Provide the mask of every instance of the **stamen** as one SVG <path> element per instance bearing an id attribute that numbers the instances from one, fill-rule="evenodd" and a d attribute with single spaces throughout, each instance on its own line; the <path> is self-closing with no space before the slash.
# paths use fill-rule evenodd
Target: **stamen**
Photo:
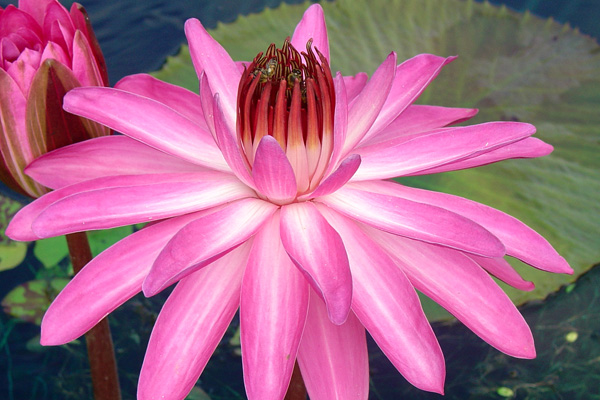
<path id="1" fill-rule="evenodd" d="M 243 73 L 238 91 L 238 136 L 249 164 L 253 164 L 256 150 L 261 139 L 266 135 L 273 136 L 285 152 L 295 172 L 299 195 L 313 189 L 320 181 L 331 156 L 333 145 L 333 115 L 335 107 L 333 80 L 327 61 L 317 49 L 312 50 L 312 40 L 307 41 L 306 52 L 299 53 L 291 44 L 288 37 L 279 50 L 272 43 L 265 53 L 259 53 Z"/>

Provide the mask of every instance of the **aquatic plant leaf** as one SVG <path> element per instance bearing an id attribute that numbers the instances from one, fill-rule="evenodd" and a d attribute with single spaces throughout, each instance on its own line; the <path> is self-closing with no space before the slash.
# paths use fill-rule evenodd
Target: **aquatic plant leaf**
<path id="1" fill-rule="evenodd" d="M 5 229 L 11 219 L 21 206 L 22 205 L 18 202 L 0 194 L 0 272 L 14 268 L 20 264 L 24 259 L 26 255 L 27 249 L 26 243 L 13 241 L 4 235 Z"/>
<path id="2" fill-rule="evenodd" d="M 27 250 L 27 244 L 20 242 L 11 242 L 9 243 L 0 242 L 0 271 L 8 270 L 14 268 L 20 264 L 24 260 Z"/>
<path id="3" fill-rule="evenodd" d="M 537 126 L 539 138 L 555 146 L 554 154 L 534 160 L 513 160 L 475 169 L 406 179 L 401 182 L 411 185 L 460 195 L 498 208 L 520 219 L 545 236 L 576 270 L 573 276 L 547 274 L 524 266 L 518 261 L 510 260 L 526 279 L 533 281 L 537 287 L 533 292 L 522 292 L 506 287 L 513 301 L 519 304 L 545 295 L 570 282 L 600 259 L 600 207 L 596 197 L 600 190 L 600 165 L 598 135 L 600 128 L 600 53 L 598 43 L 575 30 L 551 20 L 543 20 L 528 13 L 520 14 L 486 3 L 452 0 L 340 0 L 333 2 L 323 2 L 331 45 L 332 69 L 348 74 L 364 71 L 371 73 L 390 51 L 397 51 L 399 61 L 424 52 L 442 56 L 459 55 L 459 59 L 447 66 L 418 102 L 446 106 L 479 108 L 481 112 L 470 123 L 498 120 L 517 120 L 531 122 Z M 210 33 L 238 60 L 249 60 L 272 41 L 280 44 L 290 32 L 307 5 L 290 6 L 285 4 L 277 9 L 240 18 L 233 24 L 219 26 Z M 166 66 L 156 76 L 196 91 L 198 85 L 185 47 L 179 56 L 170 58 Z M 444 315 L 427 303 L 428 315 L 434 319 Z"/>
<path id="4" fill-rule="evenodd" d="M 133 233 L 133 226 L 125 226 L 107 230 L 95 231 L 91 231 L 87 233 L 90 244 L 91 251 L 94 257 L 118 241 Z"/>
<path id="5" fill-rule="evenodd" d="M 54 267 L 66 257 L 68 256 L 68 249 L 66 240 L 64 236 L 58 236 L 50 238 L 38 240 L 35 242 L 33 252 L 35 256 L 42 264 L 46 268 Z"/>
<path id="6" fill-rule="evenodd" d="M 39 325 L 44 314 L 52 301 L 70 280 L 63 278 L 55 278 L 50 280 L 35 280 L 26 282 L 16 287 L 9 292 L 1 302 L 4 312 L 24 321 L 34 323 Z"/>

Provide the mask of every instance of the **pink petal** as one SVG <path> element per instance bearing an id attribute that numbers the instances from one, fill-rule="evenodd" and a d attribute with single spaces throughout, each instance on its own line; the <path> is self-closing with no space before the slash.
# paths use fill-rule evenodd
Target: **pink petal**
<path id="1" fill-rule="evenodd" d="M 90 44 L 82 31 L 78 30 L 74 34 L 72 64 L 72 69 L 75 76 L 82 86 L 103 86 L 104 84 L 102 76 L 97 63 L 94 57 Z"/>
<path id="2" fill-rule="evenodd" d="M 335 193 L 318 199 L 319 201 L 352 218 L 391 233 L 468 252 L 490 257 L 500 257 L 504 255 L 504 247 L 498 238 L 476 223 L 460 215 L 442 208 L 411 201 L 401 197 L 397 197 L 348 188 L 344 187 Z"/>
<path id="3" fill-rule="evenodd" d="M 256 151 L 255 159 L 252 170 L 255 184 L 259 192 L 271 200 L 278 203 L 285 204 L 296 198 L 297 190 L 296 180 L 293 169 L 285 153 L 275 138 L 271 136 L 264 136 L 260 141 Z"/>
<path id="4" fill-rule="evenodd" d="M 352 309 L 386 356 L 409 382 L 420 389 L 439 393 L 443 393 L 445 370 L 444 358 L 436 338 L 422 309 L 418 296 L 409 280 L 388 255 L 350 220 L 321 205 L 319 209 L 341 235 L 348 252 L 354 287 Z"/>
<path id="5" fill-rule="evenodd" d="M 248 399 L 283 399 L 287 390 L 295 363 L 298 347 L 306 318 L 308 308 L 309 286 L 299 270 L 294 266 L 282 245 L 280 240 L 279 215 L 275 214 L 256 235 L 244 276 L 241 293 L 240 318 L 241 345 L 245 387 Z"/>
<path id="6" fill-rule="evenodd" d="M 532 229 L 517 219 L 500 211 L 476 202 L 453 195 L 413 188 L 390 182 L 365 182 L 354 186 L 361 189 L 403 198 L 443 208 L 461 215 L 474 221 L 488 230 L 502 241 L 506 248 L 507 254 L 544 271 L 559 273 L 569 273 L 573 272 L 564 258 L 560 256 L 544 238 Z"/>
<path id="7" fill-rule="evenodd" d="M 48 40 L 55 42 L 64 42 L 67 46 L 71 46 L 72 38 L 74 31 L 74 27 L 70 15 L 64 6 L 63 6 L 57 1 L 53 1 L 48 4 L 46 8 L 44 17 L 43 28 Z"/>
<path id="8" fill-rule="evenodd" d="M 21 241 L 31 241 L 41 239 L 32 231 L 32 226 L 33 222 L 39 215 L 43 211 L 49 206 L 60 199 L 80 192 L 80 185 L 73 185 L 58 190 L 52 191 L 41 197 L 35 200 L 23 208 L 13 217 L 4 233 L 11 239 Z M 98 182 L 105 182 L 107 179 L 102 179 Z"/>
<path id="9" fill-rule="evenodd" d="M 172 109 L 166 105 L 146 97 L 116 89 L 99 87 L 76 88 L 68 92 L 64 99 L 64 110 L 90 119 L 105 125 L 117 131 L 165 152 L 191 162 L 214 169 L 225 171 L 230 170 L 218 148 L 210 136 L 206 134 L 200 126 Z"/>
<path id="10" fill-rule="evenodd" d="M 259 199 L 243 199 L 229 204 L 224 208 L 211 214 L 205 215 L 190 222 L 177 233 L 160 252 L 151 270 L 143 284 L 143 291 L 146 296 L 151 296 L 159 292 L 168 286 L 195 271 L 211 263 L 242 243 L 248 240 L 276 210 L 276 206 Z"/>
<path id="11" fill-rule="evenodd" d="M 483 124 L 463 127 L 444 128 L 426 135 L 418 136 L 406 142 L 402 137 L 355 150 L 362 158 L 362 164 L 352 180 L 360 180 L 383 179 L 413 174 L 417 172 L 482 154 L 523 139 L 535 133 L 535 127 L 529 124 L 514 122 L 491 122 Z"/>
<path id="12" fill-rule="evenodd" d="M 213 116 L 214 106 L 214 99 L 212 94 L 212 90 L 208 82 L 208 79 L 203 72 L 200 74 L 199 89 L 201 103 L 200 106 L 202 109 L 203 117 L 205 120 L 209 131 L 213 137 L 214 141 L 219 145 L 215 128 L 214 115 Z M 226 125 L 226 123 L 222 121 L 222 125 Z"/>
<path id="13" fill-rule="evenodd" d="M 240 145 L 235 133 L 228 128 L 226 121 L 226 117 L 221 107 L 218 94 L 215 96 L 213 109 L 214 117 L 214 127 L 218 145 L 226 161 L 230 168 L 240 180 L 250 187 L 254 188 L 255 186 L 253 177 L 250 175 L 248 162 L 242 154 Z"/>
<path id="14" fill-rule="evenodd" d="M 378 68 L 360 93 L 348 109 L 348 129 L 345 143 L 343 147 L 343 154 L 347 154 L 362 140 L 364 136 L 374 123 L 386 101 L 394 80 L 395 72 L 396 55 L 393 51 Z"/>
<path id="15" fill-rule="evenodd" d="M 363 147 L 400 137 L 409 138 L 443 127 L 465 121 L 473 117 L 478 111 L 477 109 L 461 108 L 452 108 L 436 106 L 418 105 L 410 105 L 393 121 L 386 127 L 380 130 L 377 134 L 365 139 L 361 142 L 360 146 Z"/>
<path id="16" fill-rule="evenodd" d="M 140 375 L 137 395 L 139 400 L 181 400 L 190 392 L 225 332 L 239 305 L 241 280 L 251 244 L 245 244 L 209 266 L 183 279 L 176 287 L 163 307 L 155 324 L 148 346 Z"/>
<path id="17" fill-rule="evenodd" d="M 334 324 L 339 325 L 345 321 L 348 315 L 352 298 L 352 281 L 345 248 L 339 235 L 327 222 L 311 202 L 289 204 L 281 208 L 281 239 L 285 249 L 294 263 L 303 273 L 317 293 L 323 298 L 327 306 L 329 318 Z"/>
<path id="18" fill-rule="evenodd" d="M 57 149 L 38 158 L 25 169 L 26 173 L 40 183 L 50 188 L 55 189 L 92 179 L 114 175 L 135 175 L 148 174 L 205 171 L 203 167 L 172 156 L 125 136 L 117 135 L 95 138 Z"/>
<path id="19" fill-rule="evenodd" d="M 145 228 L 125 238 L 98 255 L 79 272 L 55 299 L 44 316 L 42 323 L 41 340 L 42 345 L 60 345 L 75 339 L 89 330 L 103 318 L 126 301 L 141 291 L 142 283 L 159 252 L 173 235 L 184 225 L 204 211 L 168 220 Z"/>
<path id="20" fill-rule="evenodd" d="M 363 225 L 365 232 L 394 257 L 398 265 L 406 274 L 417 289 L 444 307 L 481 338 L 504 353 L 518 358 L 535 358 L 535 351 L 532 334 L 526 322 L 508 297 L 485 271 L 463 254 L 459 252 L 406 239 L 388 234 Z"/>
<path id="21" fill-rule="evenodd" d="M 291 43 L 294 48 L 301 52 L 305 51 L 308 40 L 313 40 L 313 47 L 323 54 L 329 63 L 330 60 L 328 36 L 323 9 L 319 4 L 312 4 L 305 12 L 301 20 L 298 24 L 292 36 Z"/>
<path id="22" fill-rule="evenodd" d="M 50 3 L 54 2 L 54 0 L 18 0 L 18 9 L 26 13 L 35 18 L 35 20 L 40 26 L 43 25 L 44 18 L 45 14 L 45 10 Z M 32 26 L 31 29 L 34 30 L 40 29 Z"/>
<path id="23" fill-rule="evenodd" d="M 45 51 L 49 48 L 53 49 L 59 46 L 47 46 L 43 54 L 41 54 L 32 50 L 26 49 L 19 54 L 17 48 L 18 59 L 8 66 L 5 72 L 11 77 L 18 86 L 20 92 L 27 95 L 30 91 L 33 80 L 38 70 L 38 67 L 41 63 L 41 56 L 49 56 L 48 52 Z M 9 41 L 5 38 L 0 44 L 4 47 L 3 51 L 7 51 L 5 44 Z M 64 52 L 61 54 L 56 54 L 59 58 Z"/>
<path id="24" fill-rule="evenodd" d="M 346 141 L 348 124 L 348 99 L 346 95 L 346 88 L 342 75 L 338 72 L 334 80 L 335 96 L 336 100 L 334 116 L 333 149 L 329 162 L 323 176 L 328 177 L 334 170 L 336 168 L 343 155 L 344 145 Z"/>
<path id="25" fill-rule="evenodd" d="M 535 158 L 545 156 L 549 154 L 554 150 L 552 146 L 536 138 L 530 137 L 525 139 L 521 140 L 482 154 L 477 154 L 471 157 L 467 158 L 447 164 L 417 172 L 409 175 L 420 175 L 437 173 L 472 168 L 489 164 L 508 159 L 521 158 Z"/>
<path id="26" fill-rule="evenodd" d="M 298 353 L 298 363 L 311 400 L 326 400 L 367 399 L 369 391 L 369 370 L 365 330 L 352 311 L 345 323 L 339 326 L 331 323 L 328 318 L 325 305 L 315 292 L 311 292 L 309 310 Z"/>
<path id="27" fill-rule="evenodd" d="M 344 76 L 343 79 L 347 92 L 347 96 L 349 103 L 356 98 L 358 94 L 362 91 L 368 80 L 368 76 L 365 72 L 360 72 L 353 76 Z"/>
<path id="28" fill-rule="evenodd" d="M 468 257 L 477 263 L 482 268 L 492 275 L 509 285 L 523 291 L 530 291 L 536 288 L 533 282 L 525 281 L 513 267 L 503 258 L 488 258 L 472 255 L 468 255 Z"/>
<path id="29" fill-rule="evenodd" d="M 188 19 L 185 24 L 185 31 L 189 44 L 191 57 L 199 79 L 201 79 L 202 72 L 204 72 L 211 87 L 213 96 L 218 93 L 221 101 L 227 128 L 234 133 L 236 129 L 237 99 L 237 94 L 238 84 L 242 73 L 233 61 L 225 49 L 215 40 L 211 37 L 202 25 L 198 19 Z"/>
<path id="30" fill-rule="evenodd" d="M 195 93 L 179 86 L 164 82 L 147 74 L 136 74 L 127 76 L 116 83 L 115 88 L 140 95 L 157 101 L 169 107 L 198 125 L 202 130 L 197 133 L 206 135 L 210 132 L 206 121 L 205 121 L 200 97 Z"/>
<path id="31" fill-rule="evenodd" d="M 321 183 L 314 192 L 310 194 L 311 198 L 323 196 L 335 192 L 347 183 L 358 169 L 361 161 L 360 156 L 353 154 L 344 159 L 337 170 Z"/>
<path id="32" fill-rule="evenodd" d="M 28 193 L 34 197 L 40 196 L 45 190 L 26 176 L 23 171 L 26 165 L 34 159 L 34 157 L 31 149 L 32 145 L 28 137 L 26 123 L 26 100 L 19 87 L 10 75 L 0 68 L 0 161 L 3 165 L 2 170 L 6 169 L 18 184 Z"/>
<path id="33" fill-rule="evenodd" d="M 411 104 L 435 78 L 444 66 L 455 59 L 457 57 L 450 57 L 446 58 L 428 54 L 420 54 L 408 60 L 397 66 L 394 80 L 388 96 L 376 120 L 365 135 L 363 140 L 367 140 L 372 137 L 378 134 L 378 132 L 387 126 Z"/>
<path id="34" fill-rule="evenodd" d="M 108 228 L 158 220 L 216 206 L 231 201 L 247 197 L 254 197 L 253 192 L 231 175 L 215 172 L 117 176 L 83 182 L 55 191 L 66 194 L 41 212 L 32 225 L 33 231 L 40 237 L 49 237 L 73 232 Z M 79 189 L 72 196 L 73 188 Z"/>
<path id="35" fill-rule="evenodd" d="M 60 45 L 49 41 L 44 48 L 41 56 L 35 52 L 32 52 L 32 57 L 25 59 L 24 55 L 29 54 L 29 49 L 22 52 L 18 60 L 24 60 L 29 66 L 36 65 L 40 65 L 45 61 L 49 59 L 53 59 L 66 66 L 71 64 L 71 58 Z M 79 52 L 85 53 L 87 50 L 82 49 L 81 46 L 85 46 L 85 44 L 75 43 L 73 58 L 74 57 L 80 58 L 85 56 Z M 83 75 L 83 71 L 77 71 L 73 70 L 74 74 L 78 74 Z M 74 68 L 78 69 L 82 69 L 82 65 L 74 65 Z M 104 86 L 101 80 L 100 82 L 92 86 Z M 75 60 L 74 58 L 73 62 L 77 63 L 81 63 L 85 60 Z M 37 62 L 33 62 L 33 58 L 38 57 L 40 58 Z M 81 77 L 85 80 L 84 76 Z M 87 60 L 90 62 L 93 60 Z M 80 83 L 82 82 L 78 79 Z M 32 83 L 30 82 L 26 84 Z"/>

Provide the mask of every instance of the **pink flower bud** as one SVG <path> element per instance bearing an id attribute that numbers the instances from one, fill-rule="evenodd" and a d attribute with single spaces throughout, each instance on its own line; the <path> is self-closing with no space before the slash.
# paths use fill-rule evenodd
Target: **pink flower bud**
<path id="1" fill-rule="evenodd" d="M 108 86 L 108 79 L 105 61 L 85 11 L 81 5 L 74 3 L 69 12 L 56 0 L 20 0 L 18 8 L 12 5 L 0 11 L 0 180 L 17 192 L 36 198 L 49 190 L 25 175 L 24 170 L 28 164 L 41 155 L 57 148 L 87 139 L 111 134 L 109 129 L 86 119 L 66 113 L 62 108 L 63 96 L 74 87 L 85 86 Z"/>

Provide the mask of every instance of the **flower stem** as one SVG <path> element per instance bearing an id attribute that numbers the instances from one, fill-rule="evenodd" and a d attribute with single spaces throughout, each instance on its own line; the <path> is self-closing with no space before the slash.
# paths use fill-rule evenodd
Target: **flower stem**
<path id="1" fill-rule="evenodd" d="M 306 400 L 307 396 L 307 391 L 297 362 L 296 361 L 294 368 L 289 387 L 284 400 Z"/>
<path id="2" fill-rule="evenodd" d="M 93 391 L 95 400 L 120 400 L 121 396 L 116 363 L 111 335 L 107 318 L 103 318 L 98 324 L 85 334 L 92 381 Z M 92 259 L 92 255 L 87 237 L 84 231 L 67 235 L 66 236 L 68 246 L 71 260 L 75 275 Z"/>

